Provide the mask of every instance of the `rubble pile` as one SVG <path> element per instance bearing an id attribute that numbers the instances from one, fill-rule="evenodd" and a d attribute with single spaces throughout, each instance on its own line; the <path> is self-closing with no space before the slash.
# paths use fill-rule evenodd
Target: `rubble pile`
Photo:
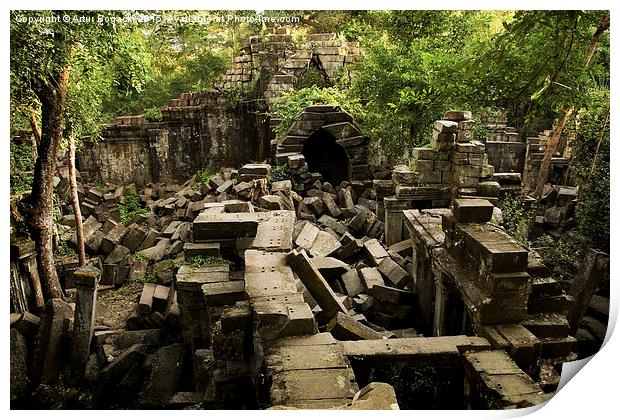
<path id="1" fill-rule="evenodd" d="M 285 157 L 293 178 L 277 180 L 268 163 L 249 163 L 238 169 L 222 168 L 211 176 L 194 177 L 182 185 L 151 183 L 139 190 L 133 186 L 79 186 L 88 263 L 80 267 L 72 255 L 59 266 L 66 299 L 50 299 L 35 316 L 21 299 L 15 299 L 11 321 L 11 399 L 15 404 L 70 408 L 174 408 L 246 409 L 332 408 L 336 409 L 461 408 L 512 408 L 539 404 L 551 396 L 559 382 L 558 364 L 576 358 L 575 351 L 589 352 L 604 333 L 605 291 L 597 284 L 609 261 L 605 254 L 592 252 L 569 288 L 563 288 L 535 254 L 491 222 L 500 188 L 485 160 L 484 146 L 473 140 L 473 122 L 468 111 L 451 111 L 434 124 L 432 147 L 417 148 L 411 166 L 375 172 L 375 180 L 344 180 L 336 185 L 324 180 L 321 173 L 310 173 L 301 153 L 292 151 Z M 66 191 L 66 172 L 61 167 L 56 188 L 62 200 L 58 241 L 77 247 Z M 125 312 L 121 319 L 112 322 L 101 316 L 103 296 L 118 298 Z M 12 244 L 13 265 L 29 268 L 33 253 L 26 240 Z M 556 198 L 549 192 L 546 197 L 551 209 L 570 202 L 560 188 Z M 12 270 L 12 282 L 21 283 Z"/>

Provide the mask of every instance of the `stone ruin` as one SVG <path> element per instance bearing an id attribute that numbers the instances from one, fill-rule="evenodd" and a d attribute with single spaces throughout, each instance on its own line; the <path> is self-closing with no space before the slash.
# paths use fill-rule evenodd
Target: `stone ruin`
<path id="1" fill-rule="evenodd" d="M 239 53 L 234 57 L 234 65 L 210 91 L 183 94 L 161 109 L 162 121 L 147 121 L 144 116 L 121 116 L 112 124 L 104 127 L 100 141 L 85 146 L 77 153 L 77 165 L 85 179 L 98 179 L 113 183 L 136 183 L 141 186 L 151 182 L 182 182 L 204 167 L 218 168 L 224 166 L 238 167 L 250 161 L 261 161 L 267 159 L 276 143 L 272 129 L 280 122 L 269 116 L 274 100 L 287 90 L 299 87 L 307 71 L 317 72 L 326 84 L 333 84 L 336 76 L 343 72 L 351 74 L 349 66 L 361 54 L 357 43 L 338 40 L 335 33 L 311 34 L 296 43 L 286 29 L 269 29 L 264 36 L 254 36 L 241 42 Z M 345 114 L 326 115 L 325 125 L 353 122 L 351 117 Z M 312 120 L 313 115 L 305 115 L 297 124 L 301 130 L 306 130 L 319 120 Z M 334 130 L 341 128 L 335 125 L 324 129 L 326 133 L 315 140 L 324 140 L 331 135 L 340 140 L 344 138 Z M 248 97 L 240 102 L 227 93 L 242 89 Z M 351 156 L 355 166 L 368 165 L 367 157 Z M 289 138 L 288 143 L 276 147 L 291 151 L 297 143 Z M 353 167 L 359 172 L 366 169 Z M 342 127 L 355 132 L 355 128 Z"/>
<path id="2" fill-rule="evenodd" d="M 31 251 L 25 241 L 12 243 L 11 367 L 11 399 L 26 402 L 31 389 L 38 404 L 56 383 L 67 387 L 55 396 L 67 405 L 81 407 L 76 383 L 89 389 L 88 407 L 250 409 L 292 409 L 317 408 L 350 409 L 500 409 L 528 407 L 548 401 L 557 387 L 562 363 L 593 352 L 605 334 L 607 311 L 597 289 L 607 270 L 608 256 L 592 250 L 571 285 L 556 281 L 535 252 L 524 247 L 497 225 L 497 197 L 511 191 L 504 182 L 508 175 L 494 173 L 483 144 L 473 138 L 474 123 L 468 111 L 450 111 L 434 124 L 430 146 L 415 149 L 412 164 L 388 171 L 358 172 L 376 179 L 355 179 L 366 139 L 344 112 L 330 107 L 316 106 L 305 109 L 276 151 L 276 158 L 292 172 L 292 180 L 267 182 L 270 164 L 246 164 L 237 170 L 224 168 L 204 185 L 149 183 L 141 192 L 149 211 L 138 215 L 126 226 L 119 222 L 118 204 L 124 200 L 123 187 L 80 187 L 87 250 L 91 259 L 85 268 L 69 262 L 61 271 L 69 302 L 54 298 L 41 307 L 40 317 L 29 312 L 27 284 L 32 283 Z M 155 278 L 140 289 L 123 328 L 112 329 L 101 323 L 97 308 L 98 295 L 143 276 L 150 269 Z M 337 169 L 316 160 L 306 147 L 326 136 L 341 149 L 344 165 Z M 72 220 L 69 214 L 61 222 L 59 235 L 72 242 Z M 56 192 L 66 199 L 66 175 L 61 167 Z M 191 262 L 196 256 L 213 262 L 195 267 Z"/>

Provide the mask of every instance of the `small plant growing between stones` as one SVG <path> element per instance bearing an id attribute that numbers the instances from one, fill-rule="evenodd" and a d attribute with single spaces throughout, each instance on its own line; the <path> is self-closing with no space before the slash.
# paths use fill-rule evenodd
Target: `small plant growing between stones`
<path id="1" fill-rule="evenodd" d="M 267 179 L 270 183 L 280 181 L 291 179 L 291 174 L 287 165 L 277 165 L 272 167 L 268 175 L 267 174 Z"/>
<path id="2" fill-rule="evenodd" d="M 202 267 L 206 267 L 218 265 L 225 265 L 229 264 L 229 261 L 220 257 L 210 257 L 197 256 L 195 257 L 191 257 L 184 262 L 192 268 L 195 269 Z"/>
<path id="3" fill-rule="evenodd" d="M 208 169 L 202 169 L 202 170 L 197 171 L 195 180 L 194 185 L 195 188 L 199 188 L 203 186 L 203 185 L 207 185 L 213 176 L 214 174 Z"/>
<path id="4" fill-rule="evenodd" d="M 127 195 L 122 203 L 118 205 L 120 216 L 121 223 L 127 224 L 138 214 L 147 212 L 147 208 L 143 207 L 140 202 L 140 197 L 132 194 L 133 195 Z"/>

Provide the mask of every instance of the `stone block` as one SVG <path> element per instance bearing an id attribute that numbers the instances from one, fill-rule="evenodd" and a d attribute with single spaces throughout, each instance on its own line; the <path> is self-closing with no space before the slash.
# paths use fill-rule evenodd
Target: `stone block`
<path id="1" fill-rule="evenodd" d="M 472 115 L 471 111 L 464 111 L 452 110 L 444 113 L 444 117 L 443 115 L 444 120 L 455 121 L 459 122 L 466 121 L 471 121 Z M 460 123 L 458 126 L 460 127 Z"/>
<path id="2" fill-rule="evenodd" d="M 130 253 L 129 249 L 122 245 L 116 245 L 111 253 L 107 257 L 104 261 L 105 264 L 117 264 L 122 263 L 126 260 Z"/>
<path id="3" fill-rule="evenodd" d="M 493 205 L 488 200 L 478 199 L 454 199 L 452 208 L 454 217 L 456 222 L 469 223 L 485 223 L 490 221 L 493 213 Z"/>
<path id="4" fill-rule="evenodd" d="M 381 339 L 384 338 L 382 334 L 355 320 L 350 316 L 339 311 L 329 322 L 327 326 L 327 331 L 331 333 L 337 340 L 346 341 Z"/>
<path id="5" fill-rule="evenodd" d="M 367 290 L 368 290 L 377 285 L 381 286 L 385 286 L 384 280 L 381 274 L 377 268 L 373 267 L 366 267 L 361 269 L 360 270 L 360 275 L 362 279 Z"/>
<path id="6" fill-rule="evenodd" d="M 434 122 L 433 126 L 434 130 L 438 131 L 440 133 L 455 133 L 458 129 L 458 123 L 453 121 L 445 120 L 438 120 Z"/>
<path id="7" fill-rule="evenodd" d="M 341 247 L 340 242 L 330 234 L 323 231 L 319 231 L 312 245 L 308 251 L 313 257 L 323 257 L 331 255 Z"/>
<path id="8" fill-rule="evenodd" d="M 398 287 L 402 288 L 406 286 L 410 286 L 412 280 L 408 272 L 394 261 L 392 258 L 388 257 L 382 259 L 378 265 L 378 270 L 394 285 Z"/>
<path id="9" fill-rule="evenodd" d="M 69 304 L 58 298 L 54 298 L 47 301 L 45 305 L 43 314 L 41 318 L 39 330 L 35 339 L 30 369 L 30 378 L 34 384 L 50 384 L 55 383 L 58 379 L 63 359 L 68 353 L 69 349 L 65 348 L 65 344 L 68 340 L 72 325 L 73 319 L 73 310 Z"/>
<path id="10" fill-rule="evenodd" d="M 361 279 L 359 274 L 357 270 L 353 269 L 346 272 L 347 273 L 342 274 L 341 279 L 345 290 L 348 296 L 352 297 L 356 296 L 365 291 L 365 286 Z"/>
<path id="11" fill-rule="evenodd" d="M 233 305 L 238 301 L 247 299 L 247 295 L 245 289 L 244 281 L 227 281 L 229 282 L 211 283 L 205 284 L 200 287 L 204 296 L 205 302 L 209 307 L 227 305 Z"/>
<path id="12" fill-rule="evenodd" d="M 253 305 L 253 311 L 258 324 L 258 332 L 263 340 L 271 340 L 284 337 L 315 335 L 318 331 L 315 319 L 311 309 L 306 303 L 300 302 L 296 303 L 276 302 L 268 302 L 258 302 Z"/>
<path id="13" fill-rule="evenodd" d="M 210 242 L 198 243 L 186 242 L 183 246 L 184 255 L 186 260 L 190 258 L 197 257 L 217 257 L 221 256 L 220 251 L 220 242 Z"/>
<path id="14" fill-rule="evenodd" d="M 140 395 L 139 404 L 144 407 L 160 408 L 166 406 L 169 400 L 176 392 L 180 386 L 181 374 L 183 367 L 183 347 L 181 343 L 175 343 L 161 348 L 155 353 L 150 374 L 143 391 Z"/>
<path id="15" fill-rule="evenodd" d="M 10 401 L 12 402 L 25 397 L 30 384 L 30 380 L 28 377 L 28 359 L 29 355 L 27 341 L 21 333 L 16 328 L 10 328 Z"/>
<path id="16" fill-rule="evenodd" d="M 417 302 L 417 295 L 414 293 L 400 289 L 383 285 L 373 285 L 369 290 L 369 294 L 376 299 L 382 302 L 399 305 L 414 306 Z"/>
<path id="17" fill-rule="evenodd" d="M 388 253 L 377 239 L 372 239 L 365 242 L 363 246 L 367 256 L 373 265 L 378 266 L 382 259 L 389 257 Z"/>
<path id="18" fill-rule="evenodd" d="M 115 246 L 118 245 L 123 238 L 127 231 L 126 227 L 123 224 L 119 223 L 109 231 L 102 239 L 100 247 L 100 251 L 106 256 L 111 253 Z"/>
<path id="19" fill-rule="evenodd" d="M 287 261 L 298 275 L 314 299 L 321 308 L 327 318 L 331 318 L 339 311 L 346 313 L 347 310 L 338 299 L 332 289 L 312 263 L 303 250 L 299 252 L 295 250 L 287 255 Z"/>

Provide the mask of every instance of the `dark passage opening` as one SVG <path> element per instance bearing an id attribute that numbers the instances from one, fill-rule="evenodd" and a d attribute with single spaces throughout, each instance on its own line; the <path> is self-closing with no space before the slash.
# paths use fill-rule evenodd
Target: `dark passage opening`
<path id="1" fill-rule="evenodd" d="M 335 137 L 328 132 L 321 129 L 312 134 L 304 143 L 302 152 L 308 165 L 310 172 L 317 172 L 321 173 L 323 177 L 323 181 L 329 181 L 332 185 L 336 185 L 345 180 L 350 180 L 350 163 L 346 152 L 343 147 L 337 144 Z"/>

